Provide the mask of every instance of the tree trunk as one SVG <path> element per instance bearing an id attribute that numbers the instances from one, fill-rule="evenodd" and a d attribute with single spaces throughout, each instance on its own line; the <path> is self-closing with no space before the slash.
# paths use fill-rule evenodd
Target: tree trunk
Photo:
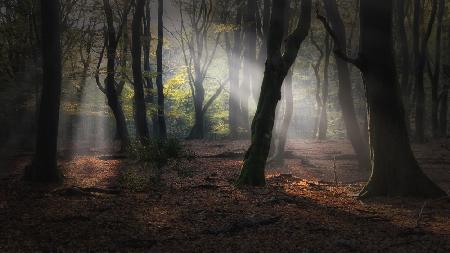
<path id="1" fill-rule="evenodd" d="M 36 148 L 36 152 L 31 165 L 26 168 L 24 178 L 26 180 L 36 182 L 58 182 L 61 178 L 61 174 L 57 168 L 57 146 L 61 84 L 61 55 L 60 32 L 60 21 L 59 12 L 60 8 L 58 0 L 49 0 L 45 1 L 41 1 L 42 29 L 42 45 L 43 67 L 43 85 L 39 111 Z"/>
<path id="2" fill-rule="evenodd" d="M 246 153 L 237 185 L 249 185 L 256 186 L 265 185 L 265 178 L 264 171 L 269 151 L 277 104 L 281 97 L 281 89 L 283 81 L 296 58 L 299 49 L 309 31 L 311 23 L 311 12 L 312 4 L 311 0 L 306 0 L 302 1 L 300 20 L 295 31 L 286 39 L 285 53 L 281 55 L 281 48 L 283 41 L 283 30 L 279 27 L 285 27 L 285 23 L 284 12 L 289 1 L 283 0 L 278 0 L 273 2 L 270 29 L 268 39 L 267 61 L 256 113 L 252 123 L 251 134 L 251 144 Z"/>
<path id="3" fill-rule="evenodd" d="M 443 21 L 445 10 L 445 0 L 439 0 L 438 16 L 437 17 L 435 47 L 435 54 L 434 73 L 431 73 L 431 66 L 430 68 L 430 72 L 432 91 L 432 134 L 434 138 L 440 137 L 439 128 L 439 111 L 438 113 L 439 107 L 439 89 L 441 65 L 441 57 L 442 35 L 442 31 Z"/>
<path id="4" fill-rule="evenodd" d="M 397 85 L 397 79 L 393 53 L 392 14 L 392 1 L 365 0 L 361 1 L 360 20 L 361 33 L 360 58 L 362 73 L 367 92 L 371 153 L 372 173 L 369 181 L 360 194 L 362 197 L 379 196 L 413 196 L 432 197 L 445 196 L 445 192 L 440 189 L 421 171 L 411 149 L 408 137 L 402 103 Z"/>
<path id="5" fill-rule="evenodd" d="M 285 107 L 283 119 L 278 136 L 277 140 L 277 146 L 275 155 L 270 159 L 271 162 L 280 166 L 284 165 L 284 161 L 285 149 L 288 132 L 292 117 L 293 113 L 293 92 L 292 85 L 293 73 L 292 68 L 286 77 L 284 81 L 284 89 Z"/>
<path id="6" fill-rule="evenodd" d="M 360 168 L 367 169 L 370 167 L 369 160 L 369 153 L 368 146 L 361 133 L 356 116 L 353 100 L 351 80 L 348 65 L 344 60 L 339 57 L 335 57 L 338 75 L 339 86 L 338 87 L 338 97 L 346 130 L 347 135 L 357 156 Z M 340 16 L 336 0 L 331 0 L 327 1 L 323 1 L 326 12 L 332 28 L 335 32 L 339 45 L 339 49 L 345 52 L 347 48 L 346 43 L 346 31 L 342 20 Z"/>
<path id="7" fill-rule="evenodd" d="M 146 92 L 145 97 L 146 102 L 151 108 L 152 132 L 153 137 L 157 138 L 159 133 L 157 111 L 154 109 L 156 108 L 155 101 L 155 94 L 153 81 L 151 76 L 152 74 L 152 70 L 150 62 L 150 51 L 152 38 L 151 33 L 151 16 L 150 1 L 147 0 L 145 4 L 144 27 L 144 36 L 145 40 L 143 46 L 144 57 L 145 87 Z"/>
<path id="8" fill-rule="evenodd" d="M 331 51 L 331 43 L 328 33 L 325 39 L 325 51 L 324 74 L 324 78 L 322 86 L 322 100 L 321 104 L 322 104 L 320 115 L 319 123 L 318 138 L 319 140 L 323 140 L 327 138 L 328 122 L 327 112 L 328 106 L 328 96 L 329 90 L 328 92 L 329 84 L 329 67 Z"/>
<path id="9" fill-rule="evenodd" d="M 105 13 L 107 21 L 107 36 L 108 40 L 107 47 L 107 64 L 106 91 L 106 95 L 108 104 L 115 118 L 115 122 L 117 134 L 117 136 L 121 141 L 121 151 L 125 150 L 129 143 L 129 136 L 127 127 L 126 123 L 126 119 L 124 114 L 122 108 L 116 89 L 115 71 L 116 59 L 117 43 L 116 32 L 114 26 L 113 15 L 109 0 L 104 0 L 104 5 Z"/>
<path id="10" fill-rule="evenodd" d="M 132 68 L 134 80 L 133 84 L 134 90 L 134 112 L 136 129 L 137 135 L 140 141 L 143 145 L 147 144 L 149 139 L 149 133 L 146 114 L 147 114 L 144 93 L 143 78 L 141 66 L 142 48 L 141 38 L 142 32 L 142 22 L 144 14 L 145 0 L 137 0 L 136 2 L 135 11 L 132 23 Z"/>
<path id="11" fill-rule="evenodd" d="M 420 45 L 420 50 L 417 55 L 416 70 L 415 88 L 416 96 L 415 126 L 416 130 L 415 134 L 415 138 L 417 142 L 421 143 L 425 142 L 425 100 L 424 77 L 424 71 L 426 63 L 427 57 L 426 53 L 427 49 L 428 42 L 431 34 L 433 25 L 435 20 L 437 9 L 437 0 L 433 0 L 432 7 L 431 15 L 427 27 L 427 29 L 424 34 Z M 416 0 L 415 9 L 415 26 L 418 25 L 420 26 L 420 18 L 421 2 L 420 0 Z M 415 28 L 415 30 L 420 28 Z"/>
<path id="12" fill-rule="evenodd" d="M 163 5 L 164 0 L 158 0 L 158 36 L 157 53 L 156 51 L 157 59 L 157 79 L 156 81 L 158 97 L 158 120 L 159 134 L 159 138 L 163 139 L 167 139 L 167 132 L 165 119 L 164 104 L 165 101 L 163 89 L 163 66 L 162 59 L 164 38 L 163 15 L 164 6 Z"/>
<path id="13" fill-rule="evenodd" d="M 399 40 L 401 57 L 401 62 L 400 66 L 401 70 L 401 76 L 400 87 L 402 91 L 403 102 L 405 110 L 405 116 L 408 133 L 410 133 L 411 126 L 410 125 L 410 115 L 411 91 L 411 85 L 410 78 L 411 72 L 410 53 L 408 45 L 407 34 L 405 24 L 406 13 L 405 12 L 405 0 L 398 0 L 396 8 L 398 13 L 396 18 L 398 31 Z"/>
<path id="14" fill-rule="evenodd" d="M 230 137 L 234 138 L 238 137 L 239 118 L 242 113 L 240 107 L 239 82 L 239 77 L 241 65 L 242 38 L 241 34 L 242 8 L 238 8 L 236 16 L 235 24 L 238 28 L 234 31 L 233 35 L 234 39 L 233 40 L 234 44 L 231 48 L 231 43 L 227 34 L 226 35 L 227 47 L 230 51 L 228 54 L 228 62 L 230 90 L 229 105 L 229 121 Z"/>
<path id="15" fill-rule="evenodd" d="M 204 113 L 203 106 L 205 98 L 205 92 L 203 86 L 203 79 L 199 80 L 197 80 L 194 85 L 196 91 L 194 97 L 194 111 L 195 109 L 194 125 L 191 130 L 187 138 L 188 139 L 203 139 L 204 137 Z"/>
<path id="16" fill-rule="evenodd" d="M 241 107 L 242 113 L 241 122 L 241 126 L 247 133 L 249 130 L 249 123 L 248 119 L 249 115 L 249 103 L 248 99 L 251 95 L 256 102 L 259 95 L 258 88 L 254 82 L 255 81 L 253 77 L 255 69 L 254 68 L 256 64 L 256 19 L 255 14 L 257 5 L 256 4 L 256 0 L 246 0 L 246 13 L 244 16 L 244 45 L 245 43 L 244 53 L 243 80 L 241 86 L 240 97 Z"/>

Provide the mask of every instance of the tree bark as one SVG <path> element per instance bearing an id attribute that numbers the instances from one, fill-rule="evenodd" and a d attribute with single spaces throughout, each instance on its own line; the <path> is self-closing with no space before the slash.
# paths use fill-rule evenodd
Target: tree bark
<path id="1" fill-rule="evenodd" d="M 244 16 L 244 53 L 243 78 L 240 90 L 241 90 L 240 94 L 241 110 L 241 126 L 245 131 L 249 132 L 249 119 L 248 121 L 249 113 L 249 103 L 248 99 L 251 95 L 256 102 L 259 95 L 259 88 L 254 81 L 255 81 L 254 75 L 256 63 L 256 19 L 255 15 L 256 11 L 256 0 L 246 0 L 246 12 Z"/>
<path id="2" fill-rule="evenodd" d="M 432 90 L 432 134 L 434 138 L 440 137 L 439 124 L 439 89 L 441 69 L 441 56 L 442 38 L 442 34 L 443 20 L 445 12 L 445 0 L 439 0 L 439 5 L 438 9 L 436 29 L 435 48 L 435 55 L 434 70 L 433 74 L 430 65 L 430 74 Z M 429 62 L 432 60 L 430 58 Z"/>
<path id="3" fill-rule="evenodd" d="M 129 136 L 125 116 L 123 112 L 121 104 L 117 93 L 115 75 L 116 55 L 118 40 L 114 26 L 114 20 L 112 10 L 110 5 L 109 0 L 103 0 L 105 13 L 107 22 L 107 74 L 105 86 L 106 86 L 105 90 L 108 104 L 115 118 L 117 136 L 121 141 L 121 151 L 125 150 L 129 143 Z M 122 22 L 126 22 L 124 19 Z"/>
<path id="4" fill-rule="evenodd" d="M 419 46 L 419 50 L 416 54 L 417 60 L 416 58 L 415 94 L 416 98 L 415 123 L 415 138 L 417 142 L 421 143 L 425 142 L 425 100 L 424 77 L 424 71 L 426 63 L 427 57 L 426 52 L 429 39 L 430 38 L 437 11 L 437 0 L 433 0 L 432 5 L 432 9 L 431 14 L 425 33 Z M 420 36 L 417 34 L 420 26 L 420 20 L 421 2 L 420 0 L 416 0 L 414 9 L 414 25 L 415 37 Z M 416 44 L 416 50 L 418 49 Z"/>
<path id="5" fill-rule="evenodd" d="M 157 112 L 158 116 L 159 138 L 163 139 L 167 139 L 167 132 L 165 119 L 164 104 L 165 101 L 163 89 L 163 65 L 162 60 L 164 37 L 163 16 L 164 4 L 164 0 L 158 0 L 158 40 L 156 56 L 157 58 L 157 77 L 156 82 L 158 97 L 157 102 L 158 100 L 158 108 Z"/>
<path id="6" fill-rule="evenodd" d="M 288 73 L 284 81 L 284 95 L 285 103 L 283 119 L 277 138 L 277 144 L 276 142 L 277 147 L 275 150 L 275 154 L 270 160 L 271 163 L 276 164 L 282 166 L 284 165 L 284 159 L 286 142 L 289 128 L 292 119 L 293 111 L 293 91 L 292 86 L 293 72 L 292 68 Z"/>
<path id="7" fill-rule="evenodd" d="M 393 196 L 438 197 L 447 194 L 434 184 L 420 169 L 411 149 L 409 141 L 405 122 L 404 111 L 397 84 L 397 79 L 393 51 L 392 16 L 392 1 L 365 0 L 361 1 L 360 18 L 361 35 L 360 58 L 362 73 L 367 92 L 371 152 L 372 174 L 368 183 L 360 193 L 361 197 L 382 196 Z"/>
<path id="8" fill-rule="evenodd" d="M 400 48 L 401 58 L 400 69 L 401 67 L 401 76 L 400 87 L 402 91 L 403 102 L 405 110 L 406 125 L 407 125 L 408 132 L 409 134 L 411 129 L 410 118 L 410 114 L 411 94 L 412 86 L 410 81 L 411 69 L 410 56 L 410 52 L 408 44 L 406 27 L 405 22 L 406 15 L 405 11 L 406 7 L 405 4 L 405 0 L 398 0 L 396 8 L 397 12 L 397 17 L 396 17 L 398 32 Z"/>
<path id="9" fill-rule="evenodd" d="M 152 38 L 151 31 L 151 15 L 150 2 L 151 1 L 147 0 L 145 4 L 144 27 L 144 38 L 145 38 L 143 46 L 144 58 L 145 86 L 145 98 L 146 102 L 151 108 L 152 132 L 153 137 L 157 138 L 159 134 L 158 119 L 155 101 L 155 95 L 154 84 L 151 76 L 152 74 L 152 70 L 150 62 L 150 51 Z"/>
<path id="10" fill-rule="evenodd" d="M 134 90 L 134 112 L 136 129 L 137 135 L 142 145 L 146 145 L 148 143 L 150 135 L 149 134 L 147 119 L 146 115 L 147 115 L 144 91 L 143 78 L 141 65 L 142 49 L 141 37 L 142 33 L 142 24 L 144 13 L 145 4 L 145 0 L 137 0 L 136 2 L 135 11 L 132 23 L 132 68 L 134 80 L 133 84 Z"/>
<path id="11" fill-rule="evenodd" d="M 302 1 L 300 19 L 296 29 L 286 40 L 285 53 L 281 54 L 281 48 L 283 41 L 283 30 L 279 27 L 285 27 L 285 23 L 284 12 L 289 1 L 285 0 L 278 0 L 273 2 L 271 21 L 268 39 L 267 61 L 256 113 L 252 122 L 251 133 L 251 144 L 246 153 L 240 176 L 236 185 L 247 185 L 258 186 L 265 185 L 265 177 L 264 173 L 267 157 L 269 152 L 272 133 L 274 123 L 276 106 L 281 97 L 281 89 L 283 81 L 296 58 L 299 49 L 309 31 L 311 23 L 311 12 L 312 4 L 311 0 L 306 0 Z"/>
<path id="12" fill-rule="evenodd" d="M 357 156 L 360 168 L 367 169 L 370 167 L 369 160 L 369 153 L 368 146 L 361 133 L 356 116 L 355 109 L 353 101 L 351 80 L 348 65 L 343 59 L 335 55 L 335 59 L 337 68 L 339 85 L 338 88 L 338 97 L 346 130 L 347 135 Z M 344 24 L 340 16 L 336 0 L 327 0 L 322 2 L 324 2 L 324 6 L 331 26 L 335 33 L 337 43 L 335 43 L 335 47 L 345 52 L 347 48 L 346 41 L 346 33 Z"/>
<path id="13" fill-rule="evenodd" d="M 235 20 L 235 24 L 237 27 L 233 33 L 233 40 L 234 44 L 232 47 L 228 34 L 225 34 L 225 38 L 227 46 L 228 54 L 227 52 L 228 60 L 229 80 L 230 86 L 229 109 L 229 121 L 230 137 L 234 138 L 238 137 L 239 133 L 239 118 L 242 113 L 240 107 L 239 82 L 239 76 L 242 62 L 241 58 L 242 44 L 242 33 L 241 29 L 242 17 L 242 8 L 238 7 Z"/>
<path id="14" fill-rule="evenodd" d="M 39 109 L 36 151 L 31 165 L 26 168 L 24 178 L 26 180 L 36 182 L 56 182 L 60 181 L 62 176 L 60 172 L 57 168 L 57 147 L 58 133 L 59 113 L 62 75 L 61 70 L 60 17 L 59 15 L 60 7 L 58 0 L 41 1 L 42 33 L 43 78 L 43 85 L 40 105 Z"/>
<path id="15" fill-rule="evenodd" d="M 318 138 L 319 140 L 323 140 L 327 138 L 328 124 L 328 118 L 327 114 L 328 104 L 328 98 L 329 90 L 328 92 L 329 84 L 329 67 L 331 51 L 331 42 L 328 33 L 325 39 L 325 50 L 324 71 L 323 69 L 324 74 L 324 78 L 322 86 L 322 105 L 320 114 L 318 134 Z"/>

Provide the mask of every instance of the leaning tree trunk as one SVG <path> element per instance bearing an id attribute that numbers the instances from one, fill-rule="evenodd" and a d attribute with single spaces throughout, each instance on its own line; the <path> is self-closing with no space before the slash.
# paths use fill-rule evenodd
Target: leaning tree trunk
<path id="1" fill-rule="evenodd" d="M 163 4 L 163 0 L 158 0 L 158 39 L 156 57 L 157 55 L 157 77 L 156 82 L 158 97 L 157 102 L 158 100 L 158 107 L 157 111 L 158 119 L 159 134 L 159 138 L 163 139 L 167 139 L 167 131 L 165 119 L 164 105 L 165 101 L 163 89 L 163 64 L 162 60 L 164 37 L 163 14 L 164 7 Z"/>
<path id="2" fill-rule="evenodd" d="M 251 133 L 251 144 L 246 153 L 237 185 L 249 185 L 256 186 L 265 185 L 265 177 L 264 173 L 267 157 L 270 149 L 270 145 L 275 116 L 276 107 L 278 102 L 281 98 L 281 89 L 283 81 L 296 58 L 299 49 L 309 31 L 311 23 L 311 12 L 312 4 L 311 0 L 306 0 L 302 1 L 300 20 L 296 29 L 286 40 L 285 53 L 281 55 L 281 46 L 283 42 L 283 29 L 278 29 L 285 26 L 284 12 L 289 1 L 283 0 L 278 0 L 273 2 L 271 21 L 268 39 L 268 46 L 266 66 L 256 113 L 252 122 Z"/>
<path id="3" fill-rule="evenodd" d="M 447 195 L 429 179 L 420 169 L 411 149 L 408 137 L 402 102 L 397 85 L 397 81 L 393 50 L 392 17 L 392 1 L 364 0 L 361 4 L 360 14 L 361 40 L 359 61 L 367 92 L 372 170 L 372 174 L 369 181 L 360 194 L 362 197 L 379 196 L 411 196 L 434 197 Z"/>
<path id="4" fill-rule="evenodd" d="M 48 0 L 46 1 L 41 1 L 42 29 L 42 46 L 43 68 L 43 85 L 41 99 L 39 108 L 36 152 L 31 165 L 26 168 L 24 178 L 29 181 L 40 182 L 58 182 L 61 178 L 61 174 L 57 168 L 57 143 L 58 133 L 59 113 L 62 75 L 61 72 L 61 54 L 60 33 L 59 0 Z"/>
<path id="5" fill-rule="evenodd" d="M 146 115 L 147 115 L 144 92 L 142 69 L 141 70 L 142 45 L 141 40 L 142 26 L 142 22 L 144 14 L 145 0 L 137 0 L 136 3 L 135 11 L 132 23 L 132 68 L 134 80 L 133 84 L 134 90 L 134 112 L 136 129 L 137 135 L 142 145 L 148 144 L 149 134 L 147 119 Z"/>
<path id="6" fill-rule="evenodd" d="M 338 87 L 338 97 L 346 130 L 347 135 L 357 156 L 360 168 L 368 169 L 370 167 L 369 160 L 369 153 L 368 146 L 361 133 L 356 116 L 353 100 L 350 72 L 347 64 L 341 57 L 335 57 L 338 75 L 339 86 Z M 324 6 L 332 28 L 335 32 L 337 43 L 334 45 L 340 50 L 346 51 L 347 47 L 346 42 L 346 33 L 344 24 L 342 19 L 340 16 L 336 0 L 324 0 Z"/>

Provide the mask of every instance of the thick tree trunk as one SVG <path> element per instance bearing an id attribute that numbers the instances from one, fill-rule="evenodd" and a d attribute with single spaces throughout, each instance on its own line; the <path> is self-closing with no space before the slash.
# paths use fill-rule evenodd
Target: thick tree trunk
<path id="1" fill-rule="evenodd" d="M 203 139 L 204 137 L 204 113 L 203 106 L 205 98 L 205 91 L 203 87 L 203 79 L 201 80 L 197 80 L 194 85 L 196 91 L 194 97 L 193 96 L 194 102 L 194 111 L 195 109 L 194 125 L 191 130 L 187 138 L 188 139 Z"/>
<path id="2" fill-rule="evenodd" d="M 348 65 L 344 60 L 339 57 L 335 57 L 338 75 L 339 86 L 338 87 L 338 97 L 346 130 L 347 135 L 357 156 L 360 168 L 367 169 L 370 167 L 369 160 L 369 151 L 368 146 L 361 133 L 356 116 L 353 99 L 351 80 Z M 342 20 L 340 16 L 336 0 L 330 0 L 326 1 L 323 1 L 326 12 L 332 28 L 335 32 L 339 45 L 334 44 L 345 52 L 347 48 L 346 43 L 346 31 Z"/>
<path id="3" fill-rule="evenodd" d="M 163 15 L 164 6 L 163 5 L 164 0 L 158 0 L 158 36 L 157 53 L 156 51 L 157 59 L 157 77 L 156 82 L 158 97 L 158 120 L 159 134 L 159 138 L 163 139 L 167 139 L 167 132 L 165 118 L 164 105 L 165 101 L 163 89 L 163 67 L 162 58 L 164 38 Z"/>
<path id="4" fill-rule="evenodd" d="M 38 118 L 38 124 L 36 148 L 36 152 L 31 165 L 26 168 L 24 178 L 25 180 L 37 182 L 56 182 L 61 180 L 61 174 L 57 168 L 57 146 L 61 83 L 61 57 L 59 4 L 59 0 L 49 0 L 45 1 L 41 1 L 42 29 L 42 45 L 43 67 L 43 85 Z"/>
<path id="5" fill-rule="evenodd" d="M 151 108 L 152 132 L 153 137 L 157 138 L 159 134 L 158 121 L 156 106 L 155 101 L 155 93 L 153 81 L 151 76 L 152 74 L 152 70 L 150 62 L 150 51 L 152 38 L 151 33 L 151 16 L 150 1 L 146 1 L 145 5 L 144 28 L 144 38 L 145 38 L 143 46 L 144 58 L 145 84 L 145 88 L 146 92 L 145 97 L 146 102 Z"/>
<path id="6" fill-rule="evenodd" d="M 324 140 L 327 138 L 328 124 L 328 118 L 327 114 L 328 104 L 328 98 L 329 90 L 328 92 L 329 84 L 329 67 L 331 51 L 331 42 L 328 34 L 325 39 L 325 48 L 324 73 L 324 78 L 322 86 L 322 100 L 321 104 L 322 104 L 319 121 L 318 138 L 320 140 Z"/>
<path id="7" fill-rule="evenodd" d="M 148 128 L 146 107 L 144 93 L 143 78 L 141 66 L 142 46 L 141 40 L 142 30 L 142 22 L 144 14 L 145 0 L 137 0 L 136 2 L 135 11 L 132 23 L 132 68 L 134 80 L 133 84 L 134 90 L 134 112 L 136 129 L 137 135 L 140 141 L 143 145 L 147 144 L 150 136 Z"/>
<path id="8" fill-rule="evenodd" d="M 361 192 L 361 197 L 380 196 L 412 196 L 433 197 L 444 196 L 445 192 L 440 189 L 421 171 L 411 149 L 408 137 L 402 103 L 397 85 L 397 79 L 393 53 L 392 14 L 392 1 L 365 0 L 361 2 L 361 33 L 360 58 L 363 77 L 367 91 L 371 152 L 372 174 L 368 183 Z"/>
<path id="9" fill-rule="evenodd" d="M 264 172 L 267 158 L 269 151 L 277 104 L 281 97 L 281 89 L 283 81 L 295 60 L 301 44 L 307 35 L 309 31 L 311 23 L 311 12 L 312 4 L 311 0 L 306 0 L 302 1 L 301 14 L 299 23 L 296 29 L 286 40 L 285 53 L 281 55 L 281 48 L 283 40 L 283 29 L 278 29 L 285 26 L 284 12 L 289 1 L 283 0 L 278 0 L 273 2 L 270 29 L 268 39 L 268 56 L 256 113 L 253 120 L 252 125 L 251 145 L 246 153 L 237 185 L 249 185 L 256 186 L 265 185 L 265 177 Z"/>

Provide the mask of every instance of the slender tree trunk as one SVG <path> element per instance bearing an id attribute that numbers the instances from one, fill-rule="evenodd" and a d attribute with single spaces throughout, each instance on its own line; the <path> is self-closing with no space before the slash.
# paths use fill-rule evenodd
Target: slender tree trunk
<path id="1" fill-rule="evenodd" d="M 158 0 L 158 36 L 157 53 L 156 51 L 157 59 L 157 78 L 156 82 L 158 95 L 158 120 L 159 134 L 159 138 L 163 139 L 167 139 L 167 132 L 165 119 L 164 104 L 165 101 L 163 89 L 163 65 L 162 60 L 164 37 L 163 16 L 164 4 L 164 0 Z"/>
<path id="2" fill-rule="evenodd" d="M 284 114 L 277 140 L 277 146 L 275 155 L 270 159 L 272 163 L 280 165 L 284 165 L 285 148 L 289 127 L 292 119 L 293 111 L 293 91 L 292 86 L 293 72 L 292 68 L 288 73 L 284 81 L 284 89 L 285 107 Z"/>
<path id="3" fill-rule="evenodd" d="M 405 0 L 399 0 L 395 3 L 397 3 L 396 9 L 398 13 L 396 19 L 397 23 L 399 43 L 400 45 L 401 61 L 400 65 L 401 71 L 401 76 L 400 87 L 402 91 L 403 102 L 405 110 L 405 116 L 408 133 L 410 133 L 411 126 L 410 123 L 410 111 L 411 91 L 412 87 L 411 86 L 410 78 L 411 72 L 410 53 L 405 22 L 406 16 L 405 10 L 406 8 L 405 4 Z"/>
<path id="4" fill-rule="evenodd" d="M 151 33 L 151 16 L 150 1 L 146 0 L 145 6 L 144 25 L 144 36 L 145 40 L 143 46 L 144 57 L 145 87 L 146 92 L 145 97 L 146 102 L 151 108 L 152 132 L 153 137 L 157 138 L 159 133 L 157 112 L 155 102 L 155 93 L 153 81 L 151 76 L 152 74 L 152 70 L 150 62 L 150 51 L 152 38 Z"/>
<path id="5" fill-rule="evenodd" d="M 368 183 L 361 192 L 361 197 L 380 196 L 413 196 L 432 197 L 445 196 L 445 192 L 440 189 L 421 171 L 411 149 L 406 128 L 403 106 L 397 85 L 397 81 L 393 50 L 392 17 L 392 1 L 365 0 L 361 1 L 360 20 L 361 33 L 360 59 L 363 77 L 367 91 L 370 137 L 372 170 L 372 174 Z"/>
<path id="6" fill-rule="evenodd" d="M 360 168 L 367 169 L 370 167 L 369 160 L 369 153 L 368 146 L 361 133 L 356 116 L 353 99 L 351 80 L 348 65 L 344 60 L 339 57 L 335 57 L 338 75 L 339 84 L 338 89 L 338 97 L 347 134 L 350 141 L 357 156 Z M 346 43 L 346 31 L 342 20 L 340 16 L 336 0 L 330 0 L 326 1 L 323 1 L 326 12 L 332 28 L 334 30 L 338 40 L 340 49 L 346 51 L 347 48 Z"/>
<path id="7" fill-rule="evenodd" d="M 234 39 L 233 40 L 234 44 L 232 48 L 228 34 L 225 35 L 227 43 L 227 47 L 230 52 L 228 54 L 228 62 L 230 90 L 229 105 L 229 121 L 230 137 L 234 138 L 238 137 L 239 118 L 242 113 L 240 107 L 239 82 L 239 77 L 241 65 L 242 37 L 241 27 L 242 15 L 242 8 L 238 8 L 235 23 L 238 27 L 233 34 Z"/>
<path id="8" fill-rule="evenodd" d="M 324 78 L 322 86 L 322 100 L 321 104 L 322 104 L 320 115 L 318 135 L 318 139 L 323 140 L 327 138 L 328 124 L 328 118 L 327 114 L 328 104 L 328 98 L 329 90 L 328 92 L 329 84 L 329 67 L 331 51 L 331 41 L 328 34 L 327 33 L 325 40 L 325 48 L 324 73 Z"/>
<path id="9" fill-rule="evenodd" d="M 257 5 L 256 4 L 256 0 L 246 0 L 246 12 L 244 16 L 244 54 L 243 79 L 241 85 L 240 92 L 241 112 L 241 126 L 245 131 L 249 132 L 249 123 L 248 119 L 249 115 L 249 103 L 248 99 L 251 95 L 256 102 L 259 92 L 257 87 L 254 82 L 253 82 L 255 78 L 253 78 L 254 72 L 254 67 L 256 64 L 256 19 L 255 14 Z"/>
<path id="10" fill-rule="evenodd" d="M 117 93 L 115 75 L 117 43 L 116 32 L 114 26 L 113 15 L 109 0 L 104 0 L 104 5 L 105 13 L 107 21 L 107 36 L 108 40 L 107 47 L 107 66 L 106 89 L 106 95 L 108 104 L 114 116 L 116 125 L 117 136 L 121 141 L 121 151 L 125 150 L 129 143 L 129 136 L 125 116 L 123 112 L 121 104 Z"/>
<path id="11" fill-rule="evenodd" d="M 442 36 L 442 31 L 443 21 L 445 10 L 445 0 L 439 0 L 439 4 L 438 11 L 436 29 L 435 49 L 435 53 L 434 74 L 431 73 L 431 66 L 430 69 L 430 73 L 432 89 L 432 133 L 434 138 L 438 138 L 440 136 L 439 129 L 439 95 L 440 74 L 441 68 L 441 58 Z"/>
<path id="12" fill-rule="evenodd" d="M 143 145 L 147 144 L 150 136 L 149 133 L 147 119 L 146 115 L 147 113 L 144 94 L 143 78 L 141 65 L 142 49 L 141 37 L 142 33 L 142 24 L 144 13 L 145 4 L 145 0 L 137 0 L 136 2 L 135 11 L 132 23 L 132 68 L 134 80 L 133 84 L 134 90 L 134 112 L 136 129 L 137 135 Z"/>
<path id="13" fill-rule="evenodd" d="M 299 49 L 309 31 L 311 23 L 311 12 L 312 4 L 311 0 L 306 0 L 302 1 L 300 20 L 296 29 L 286 40 L 285 53 L 281 55 L 281 48 L 283 41 L 283 30 L 279 27 L 285 27 L 285 23 L 284 12 L 289 1 L 283 0 L 278 0 L 273 2 L 270 29 L 268 39 L 268 56 L 256 113 L 253 120 L 252 125 L 251 145 L 246 153 L 240 176 L 236 185 L 253 185 L 251 186 L 265 185 L 265 177 L 264 173 L 267 157 L 270 149 L 270 145 L 275 116 L 276 107 L 278 102 L 281 98 L 281 89 L 283 81 L 296 58 Z"/>
<path id="14" fill-rule="evenodd" d="M 58 0 L 41 1 L 42 29 L 42 45 L 43 67 L 43 85 L 40 105 L 39 109 L 36 151 L 32 164 L 26 168 L 24 178 L 25 180 L 37 182 L 56 182 L 61 180 L 61 174 L 57 168 L 57 146 L 61 84 L 61 55 L 60 32 L 60 19 L 59 14 L 60 6 Z"/>
<path id="15" fill-rule="evenodd" d="M 437 9 L 437 0 L 433 0 L 432 7 L 432 12 L 424 35 L 423 36 L 420 46 L 420 51 L 418 52 L 416 66 L 415 92 L 416 98 L 416 106 L 415 111 L 416 115 L 415 120 L 415 138 L 417 142 L 421 143 L 425 142 L 425 100 L 424 77 L 424 73 L 427 57 L 426 53 L 427 49 L 428 42 L 431 35 L 433 25 L 435 20 Z M 421 0 L 416 0 L 415 9 L 415 19 L 418 19 L 419 24 L 414 24 L 420 26 L 420 16 L 421 4 Z M 420 28 L 415 28 L 415 30 Z"/>

